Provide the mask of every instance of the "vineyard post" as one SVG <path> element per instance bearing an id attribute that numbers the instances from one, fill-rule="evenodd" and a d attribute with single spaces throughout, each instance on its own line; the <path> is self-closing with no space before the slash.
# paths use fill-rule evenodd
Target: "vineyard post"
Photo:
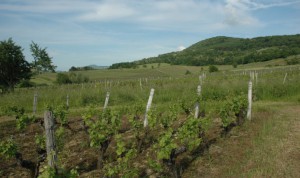
<path id="1" fill-rule="evenodd" d="M 249 83 L 248 94 L 248 104 L 247 117 L 250 121 L 251 120 L 251 116 L 252 104 L 252 82 L 250 79 Z"/>
<path id="2" fill-rule="evenodd" d="M 48 165 L 56 170 L 56 166 L 57 158 L 56 151 L 55 136 L 55 132 L 54 130 L 55 126 L 53 113 L 50 111 L 45 111 L 44 116 L 44 120 L 46 139 L 46 149 L 47 153 Z"/>
<path id="3" fill-rule="evenodd" d="M 200 107 L 199 109 L 200 106 L 199 101 L 197 101 L 195 109 L 195 116 L 193 117 L 198 118 L 199 117 L 199 113 Z M 197 94 L 199 98 L 201 94 L 201 85 L 198 85 L 197 90 Z"/>
<path id="4" fill-rule="evenodd" d="M 250 71 L 250 80 L 253 81 L 254 81 L 254 72 L 252 71 Z"/>
<path id="5" fill-rule="evenodd" d="M 150 92 L 149 98 L 148 101 L 146 108 L 145 116 L 144 121 L 144 127 L 147 127 L 148 125 L 148 113 L 150 109 L 151 106 L 154 93 L 154 89 L 152 88 Z"/>
<path id="6" fill-rule="evenodd" d="M 287 74 L 286 72 L 283 82 L 284 85 L 287 77 Z"/>
<path id="7" fill-rule="evenodd" d="M 37 99 L 38 95 L 36 91 L 34 95 L 33 106 L 33 114 L 36 114 L 37 102 L 38 97 Z"/>
<path id="8" fill-rule="evenodd" d="M 142 91 L 142 79 L 140 77 L 140 87 Z"/>
<path id="9" fill-rule="evenodd" d="M 199 75 L 199 81 L 201 86 L 202 84 L 203 81 L 202 80 L 202 75 Z"/>
<path id="10" fill-rule="evenodd" d="M 110 93 L 108 91 L 106 94 L 106 97 L 103 109 L 105 110 L 107 107 L 109 99 Z"/>
<path id="11" fill-rule="evenodd" d="M 255 72 L 255 82 L 257 86 L 258 80 L 258 72 Z"/>

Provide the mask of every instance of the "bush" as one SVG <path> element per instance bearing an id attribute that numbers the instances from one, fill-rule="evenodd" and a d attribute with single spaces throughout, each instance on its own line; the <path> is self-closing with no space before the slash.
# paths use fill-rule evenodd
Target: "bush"
<path id="1" fill-rule="evenodd" d="M 29 81 L 30 80 L 22 80 L 18 85 L 18 87 L 22 88 L 26 88 L 33 87 L 35 84 L 34 83 Z"/>
<path id="2" fill-rule="evenodd" d="M 216 66 L 212 65 L 209 66 L 209 71 L 210 73 L 215 72 L 217 72 L 219 70 Z"/>
<path id="3" fill-rule="evenodd" d="M 81 83 L 85 83 L 89 82 L 89 78 L 85 76 L 84 76 L 81 74 L 77 74 L 73 72 L 72 71 L 69 75 L 62 73 L 58 73 L 57 76 L 56 82 L 59 84 L 78 83 L 77 84 Z"/>
<path id="4" fill-rule="evenodd" d="M 295 57 L 296 58 L 286 59 L 287 66 L 288 65 L 292 65 L 299 64 L 300 63 L 300 59 L 298 59 Z"/>
<path id="5" fill-rule="evenodd" d="M 232 66 L 234 67 L 232 68 L 237 68 L 238 65 L 235 61 Z"/>
<path id="6" fill-rule="evenodd" d="M 65 84 L 72 83 L 71 80 L 70 80 L 68 75 L 63 73 L 58 73 L 56 78 L 56 82 L 61 85 L 61 84 Z"/>
<path id="7" fill-rule="evenodd" d="M 192 74 L 189 70 L 186 70 L 185 75 L 187 75 Z"/>

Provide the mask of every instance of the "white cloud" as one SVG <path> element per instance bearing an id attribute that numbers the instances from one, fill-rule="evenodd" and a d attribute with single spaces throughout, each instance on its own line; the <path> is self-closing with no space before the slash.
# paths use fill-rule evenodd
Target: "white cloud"
<path id="1" fill-rule="evenodd" d="M 183 46 L 179 46 L 177 49 L 177 51 L 181 51 L 187 48 Z"/>
<path id="2" fill-rule="evenodd" d="M 132 16 L 136 13 L 134 9 L 125 4 L 120 3 L 113 1 L 108 1 L 106 2 L 98 5 L 94 8 L 90 8 L 92 9 L 88 12 L 79 17 L 80 20 L 95 21 L 107 21 L 117 19 L 124 19 Z"/>
<path id="3" fill-rule="evenodd" d="M 260 24 L 259 20 L 254 18 L 250 13 L 249 11 L 249 7 L 248 6 L 251 2 L 247 0 L 227 0 L 226 3 L 224 10 L 225 10 L 225 21 L 224 19 L 225 24 L 232 26 L 242 25 L 251 26 L 255 26 Z"/>

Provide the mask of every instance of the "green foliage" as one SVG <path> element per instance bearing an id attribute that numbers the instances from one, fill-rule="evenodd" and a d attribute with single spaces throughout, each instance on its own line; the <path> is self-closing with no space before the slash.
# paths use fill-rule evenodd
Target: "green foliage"
<path id="1" fill-rule="evenodd" d="M 160 122 L 164 128 L 167 128 L 171 126 L 171 125 L 177 118 L 179 110 L 178 106 L 175 104 L 169 107 L 169 108 L 164 115 L 160 117 Z"/>
<path id="2" fill-rule="evenodd" d="M 287 66 L 288 65 L 295 65 L 300 63 L 300 58 L 299 58 L 293 57 L 295 58 L 286 59 Z"/>
<path id="3" fill-rule="evenodd" d="M 97 117 L 95 121 L 93 119 L 92 121 L 93 114 L 96 111 L 90 110 L 87 113 L 83 114 L 83 118 L 85 123 L 89 127 L 88 131 L 90 139 L 90 146 L 98 148 L 99 147 L 108 139 L 115 134 L 120 126 L 120 121 L 119 117 L 116 113 L 112 113 L 111 110 L 107 109 L 106 110 L 102 112 L 98 115 L 95 117 Z"/>
<path id="4" fill-rule="evenodd" d="M 245 116 L 245 111 L 247 107 L 247 100 L 244 96 L 240 95 L 229 99 L 229 97 L 220 109 L 220 111 L 219 113 L 222 120 L 222 124 L 224 128 L 228 127 L 230 124 L 235 123 L 240 112 L 243 112 Z"/>
<path id="5" fill-rule="evenodd" d="M 186 69 L 185 75 L 189 75 L 192 74 L 191 71 L 187 70 Z"/>
<path id="6" fill-rule="evenodd" d="M 59 168 L 56 172 L 56 170 L 48 166 L 47 166 L 44 172 L 40 175 L 39 176 L 38 178 L 77 178 L 79 175 L 78 171 L 76 169 L 72 169 L 69 171 L 62 168 Z"/>
<path id="7" fill-rule="evenodd" d="M 123 62 L 121 63 L 116 63 L 110 66 L 109 69 L 113 69 L 126 68 L 137 68 L 137 64 L 130 62 Z"/>
<path id="8" fill-rule="evenodd" d="M 16 86 L 20 88 L 26 88 L 33 87 L 36 85 L 32 82 L 29 81 L 31 80 L 21 80 L 19 84 Z"/>
<path id="9" fill-rule="evenodd" d="M 55 131 L 55 135 L 57 150 L 59 150 L 59 151 L 63 149 L 65 138 L 66 136 L 64 127 L 60 126 L 62 127 L 57 128 Z"/>
<path id="10" fill-rule="evenodd" d="M 13 91 L 16 84 L 23 80 L 27 80 L 30 79 L 31 75 L 30 64 L 26 61 L 24 56 L 22 52 L 22 48 L 14 43 L 12 39 L 10 38 L 6 41 L 1 41 L 0 44 L 0 89 L 4 92 L 9 91 Z"/>
<path id="11" fill-rule="evenodd" d="M 36 134 L 35 137 L 35 143 L 38 147 L 39 148 L 45 150 L 46 148 L 46 139 L 45 135 Z"/>
<path id="12" fill-rule="evenodd" d="M 187 101 L 182 101 L 184 100 L 180 101 L 180 105 L 181 109 L 185 112 L 186 115 L 190 115 L 192 111 L 191 107 L 191 103 Z"/>
<path id="13" fill-rule="evenodd" d="M 201 120 L 197 118 L 190 116 L 186 121 L 178 130 L 178 131 L 177 135 L 180 140 L 181 143 L 187 147 L 189 151 L 191 151 L 197 147 L 198 146 L 199 146 L 202 140 L 199 136 L 200 136 L 200 132 L 201 130 L 200 128 Z"/>
<path id="14" fill-rule="evenodd" d="M 56 120 L 59 121 L 61 126 L 66 125 L 68 122 L 67 116 L 68 112 L 66 106 L 64 105 L 58 105 L 58 106 L 54 108 L 53 113 Z"/>
<path id="15" fill-rule="evenodd" d="M 18 119 L 16 121 L 16 126 L 18 130 L 22 130 L 25 129 L 27 125 L 31 123 L 31 122 L 35 120 L 35 117 L 34 116 L 30 117 L 27 115 L 21 115 L 16 117 L 18 117 Z"/>
<path id="16" fill-rule="evenodd" d="M 16 115 L 16 126 L 18 130 L 22 130 L 26 128 L 26 126 L 35 121 L 36 120 L 35 116 L 29 116 L 25 114 L 24 115 L 25 111 L 24 108 L 19 108 L 15 106 L 13 107 L 11 107 L 10 110 L 14 112 Z"/>
<path id="17" fill-rule="evenodd" d="M 64 84 L 72 84 L 72 83 L 74 84 L 85 83 L 89 82 L 89 78 L 85 76 L 84 77 L 81 73 L 77 73 L 71 72 L 72 73 L 68 73 L 70 74 L 68 75 L 64 73 L 58 73 L 56 79 L 56 83 L 61 85 Z"/>
<path id="18" fill-rule="evenodd" d="M 169 128 L 158 140 L 158 143 L 154 145 L 154 149 L 155 147 L 158 151 L 157 152 L 157 158 L 161 160 L 166 159 L 170 159 L 170 157 L 172 150 L 176 148 L 178 144 L 174 143 L 173 134 L 173 129 Z"/>
<path id="19" fill-rule="evenodd" d="M 150 158 L 148 158 L 147 162 L 148 166 L 156 172 L 160 173 L 163 172 L 164 168 L 163 170 L 162 164 L 161 164 L 157 161 Z"/>
<path id="20" fill-rule="evenodd" d="M 69 72 L 76 71 L 84 71 L 91 70 L 95 70 L 93 67 L 89 66 L 80 67 L 76 67 L 72 66 L 69 70 Z"/>
<path id="21" fill-rule="evenodd" d="M 40 48 L 39 45 L 33 42 L 30 45 L 30 50 L 32 53 L 32 57 L 33 55 L 34 60 L 32 64 L 33 68 L 39 73 L 42 71 L 46 71 L 55 72 L 56 65 L 55 67 L 52 63 L 51 57 L 49 57 L 48 52 L 47 54 L 46 48 Z"/>
<path id="22" fill-rule="evenodd" d="M 131 161 L 137 156 L 137 150 L 133 148 L 126 150 L 125 145 L 125 143 L 121 136 L 122 135 L 116 135 L 115 137 L 117 144 L 116 152 L 118 156 L 116 164 L 106 164 L 104 168 L 106 175 L 110 177 L 119 175 L 122 177 L 126 178 L 137 177 L 138 175 L 138 170 L 130 165 Z"/>
<path id="23" fill-rule="evenodd" d="M 148 125 L 150 129 L 152 129 L 159 125 L 159 120 L 158 115 L 155 109 L 151 109 L 150 112 L 149 110 L 147 114 L 148 118 Z"/>
<path id="24" fill-rule="evenodd" d="M 66 84 L 71 83 L 71 81 L 68 76 L 67 74 L 63 73 L 57 73 L 56 82 L 56 83 L 61 85 L 62 84 Z"/>
<path id="25" fill-rule="evenodd" d="M 210 73 L 215 72 L 217 72 L 219 70 L 216 66 L 212 65 L 209 66 L 209 71 Z"/>
<path id="26" fill-rule="evenodd" d="M 237 68 L 238 64 L 235 62 L 232 64 L 233 68 Z"/>
<path id="27" fill-rule="evenodd" d="M 17 152 L 17 146 L 13 139 L 11 138 L 5 141 L 0 141 L 0 156 L 2 156 L 7 159 L 10 158 L 16 157 L 15 156 Z"/>

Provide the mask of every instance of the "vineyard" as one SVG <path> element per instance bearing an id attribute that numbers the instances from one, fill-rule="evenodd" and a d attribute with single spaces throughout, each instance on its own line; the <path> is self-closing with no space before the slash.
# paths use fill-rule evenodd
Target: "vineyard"
<path id="1" fill-rule="evenodd" d="M 12 93 L 1 95 L 0 108 L 0 177 L 6 177 L 168 177 L 181 177 L 197 158 L 201 157 L 206 150 L 221 137 L 225 139 L 234 127 L 245 127 L 245 123 L 251 122 L 251 113 L 258 111 L 256 103 L 262 104 L 267 101 L 300 103 L 300 66 L 290 66 L 278 68 L 267 68 L 256 70 L 246 70 L 224 71 L 209 73 L 205 70 L 182 76 L 175 76 L 162 75 L 147 77 L 96 80 L 85 84 L 77 84 L 42 86 L 37 88 L 19 89 Z M 251 96 L 252 111 L 249 111 L 249 81 L 252 85 Z"/>

